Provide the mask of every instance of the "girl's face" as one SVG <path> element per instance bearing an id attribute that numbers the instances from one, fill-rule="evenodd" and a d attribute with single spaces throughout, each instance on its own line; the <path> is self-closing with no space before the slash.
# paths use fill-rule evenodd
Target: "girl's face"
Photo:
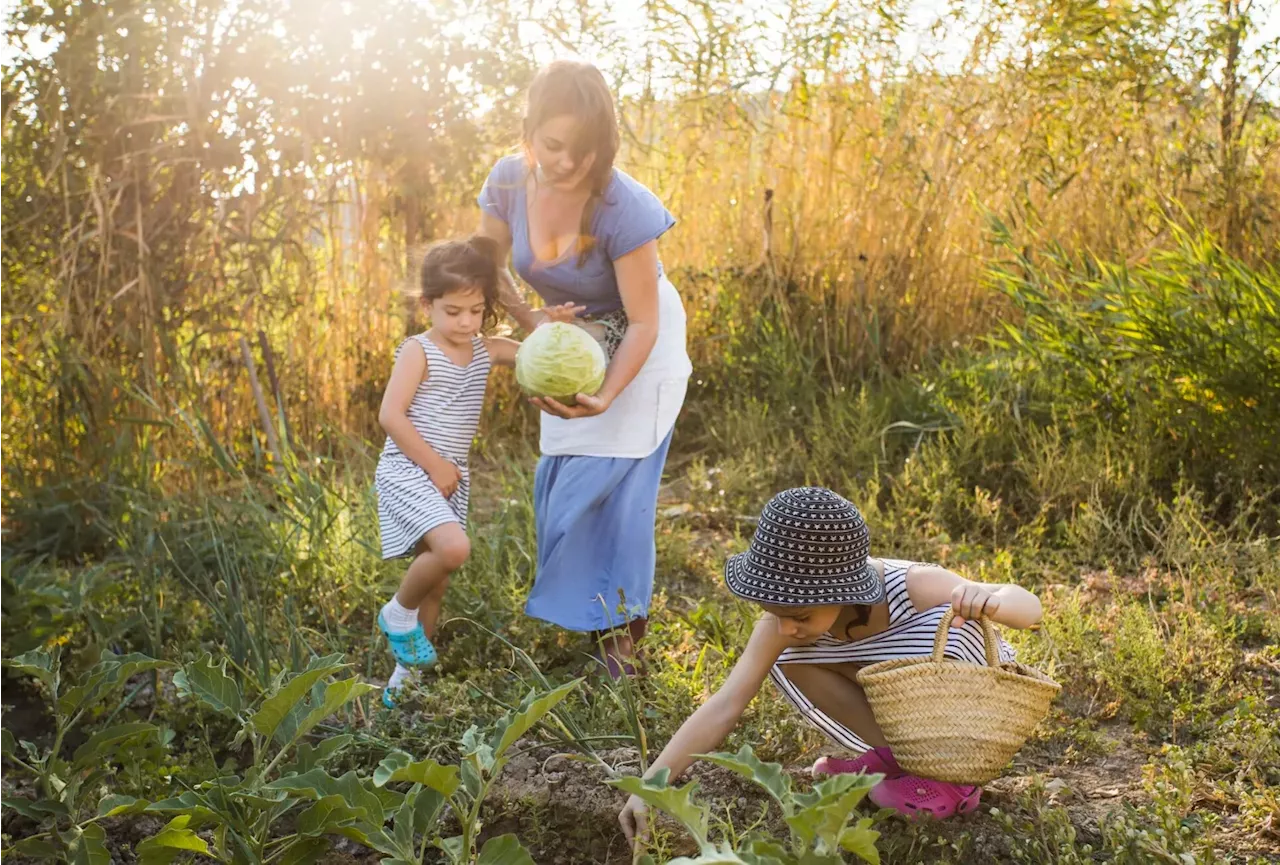
<path id="1" fill-rule="evenodd" d="M 780 634 L 791 639 L 813 640 L 830 630 L 842 611 L 842 605 L 805 606 L 805 607 L 762 604 L 763 608 L 774 616 L 777 621 Z"/>
<path id="2" fill-rule="evenodd" d="M 575 157 L 574 146 L 580 133 L 580 122 L 572 115 L 559 115 L 548 120 L 535 129 L 530 140 L 530 149 L 539 170 L 539 183 L 564 191 L 574 191 L 583 185 L 596 159 L 594 151 L 579 158 Z"/>
<path id="3" fill-rule="evenodd" d="M 472 337 L 480 332 L 483 323 L 485 311 L 485 300 L 483 290 L 478 285 L 454 290 L 432 300 L 430 306 L 432 325 L 446 340 L 460 344 L 469 343 Z"/>

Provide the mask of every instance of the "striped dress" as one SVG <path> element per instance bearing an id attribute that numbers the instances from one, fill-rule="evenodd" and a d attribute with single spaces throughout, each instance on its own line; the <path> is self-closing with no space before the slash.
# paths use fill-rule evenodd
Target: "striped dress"
<path id="1" fill-rule="evenodd" d="M 427 361 L 427 376 L 418 386 L 407 414 L 417 433 L 444 458 L 458 466 L 462 477 L 453 495 L 446 500 L 424 469 L 404 455 L 388 435 L 375 474 L 383 559 L 391 559 L 411 554 L 428 531 L 451 521 L 466 527 L 469 492 L 468 454 L 480 420 L 491 361 L 482 337 L 472 337 L 472 360 L 464 367 L 454 364 L 425 333 L 410 337 L 422 347 Z M 407 339 L 397 351 L 397 357 L 408 343 Z"/>
<path id="2" fill-rule="evenodd" d="M 879 559 L 883 566 L 890 625 L 885 630 L 855 641 L 839 640 L 826 633 L 813 644 L 785 649 L 771 671 L 771 678 L 782 693 L 810 722 L 835 743 L 857 754 L 869 749 L 867 743 L 851 730 L 816 707 L 782 672 L 781 665 L 799 663 L 851 663 L 866 666 L 884 661 L 932 654 L 935 634 L 942 616 L 950 607 L 949 602 L 923 611 L 916 610 L 908 596 L 906 577 L 908 570 L 917 563 L 901 560 Z M 985 665 L 985 647 L 981 625 L 968 620 L 962 627 L 950 629 L 944 657 Z M 1014 660 L 1014 651 L 1005 641 L 999 640 L 1001 663 Z"/>

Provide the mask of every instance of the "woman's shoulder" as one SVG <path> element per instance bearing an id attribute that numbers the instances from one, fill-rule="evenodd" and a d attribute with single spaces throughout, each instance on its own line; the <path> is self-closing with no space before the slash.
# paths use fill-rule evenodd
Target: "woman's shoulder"
<path id="1" fill-rule="evenodd" d="M 632 202 L 637 201 L 655 204 L 662 207 L 661 199 L 644 184 L 620 168 L 615 166 L 612 171 L 612 177 L 603 197 L 605 207 L 623 207 Z"/>
<path id="2" fill-rule="evenodd" d="M 489 179 L 490 183 L 496 182 L 514 185 L 519 183 L 524 177 L 528 169 L 525 154 L 516 152 L 504 155 L 495 162 L 490 172 Z"/>

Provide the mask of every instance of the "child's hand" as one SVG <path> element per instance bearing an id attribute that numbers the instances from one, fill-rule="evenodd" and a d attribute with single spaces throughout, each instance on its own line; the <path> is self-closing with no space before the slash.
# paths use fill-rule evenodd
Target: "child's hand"
<path id="1" fill-rule="evenodd" d="M 451 497 L 457 489 L 462 477 L 460 469 L 450 461 L 442 459 L 428 471 L 429 477 L 435 486 L 446 499 Z"/>
<path id="2" fill-rule="evenodd" d="M 647 837 L 647 805 L 637 796 L 633 795 L 628 800 L 624 808 L 619 815 L 619 820 L 628 843 L 634 846 L 636 839 Z"/>
<path id="3" fill-rule="evenodd" d="M 1000 606 L 1000 597 L 981 585 L 973 583 L 965 583 L 956 587 L 952 592 L 951 603 L 955 616 L 952 621 L 952 627 L 961 627 L 968 619 L 979 620 L 984 615 L 994 620 L 996 613 Z"/>

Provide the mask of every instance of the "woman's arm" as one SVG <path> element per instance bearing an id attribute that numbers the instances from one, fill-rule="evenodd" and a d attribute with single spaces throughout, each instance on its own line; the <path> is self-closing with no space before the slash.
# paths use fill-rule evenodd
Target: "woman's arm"
<path id="1" fill-rule="evenodd" d="M 415 340 L 408 340 L 398 355 L 382 400 L 378 417 L 379 423 L 401 452 L 424 470 L 446 498 L 451 496 L 461 478 L 460 469 L 443 457 L 419 435 L 406 413 L 419 386 L 427 375 L 427 360 L 421 345 Z"/>
<path id="2" fill-rule="evenodd" d="M 568 407 L 550 399 L 534 399 L 535 405 L 548 412 L 566 418 L 596 415 L 605 411 L 616 397 L 635 377 L 648 358 L 657 340 L 658 326 L 658 267 L 657 240 L 648 242 L 613 262 L 622 301 L 628 320 L 627 330 L 610 363 L 602 386 L 595 395 L 578 395 L 576 407 Z"/>
<path id="3" fill-rule="evenodd" d="M 516 285 L 507 265 L 507 260 L 511 250 L 512 240 L 509 225 L 496 216 L 486 212 L 481 214 L 481 221 L 477 233 L 495 241 L 499 248 L 499 272 L 500 302 L 506 311 L 526 333 L 532 332 L 537 326 L 551 320 L 568 321 L 585 310 L 585 306 L 568 303 L 553 307 L 535 310 L 527 303 Z"/>
<path id="4" fill-rule="evenodd" d="M 906 576 L 908 595 L 916 610 L 924 610 L 949 602 L 957 613 L 952 626 L 958 626 L 970 619 L 978 620 L 984 614 L 996 623 L 1010 628 L 1025 629 L 1037 624 L 1042 619 L 1042 606 L 1036 595 L 1014 584 L 978 584 L 937 565 L 917 565 L 909 570 Z"/>

